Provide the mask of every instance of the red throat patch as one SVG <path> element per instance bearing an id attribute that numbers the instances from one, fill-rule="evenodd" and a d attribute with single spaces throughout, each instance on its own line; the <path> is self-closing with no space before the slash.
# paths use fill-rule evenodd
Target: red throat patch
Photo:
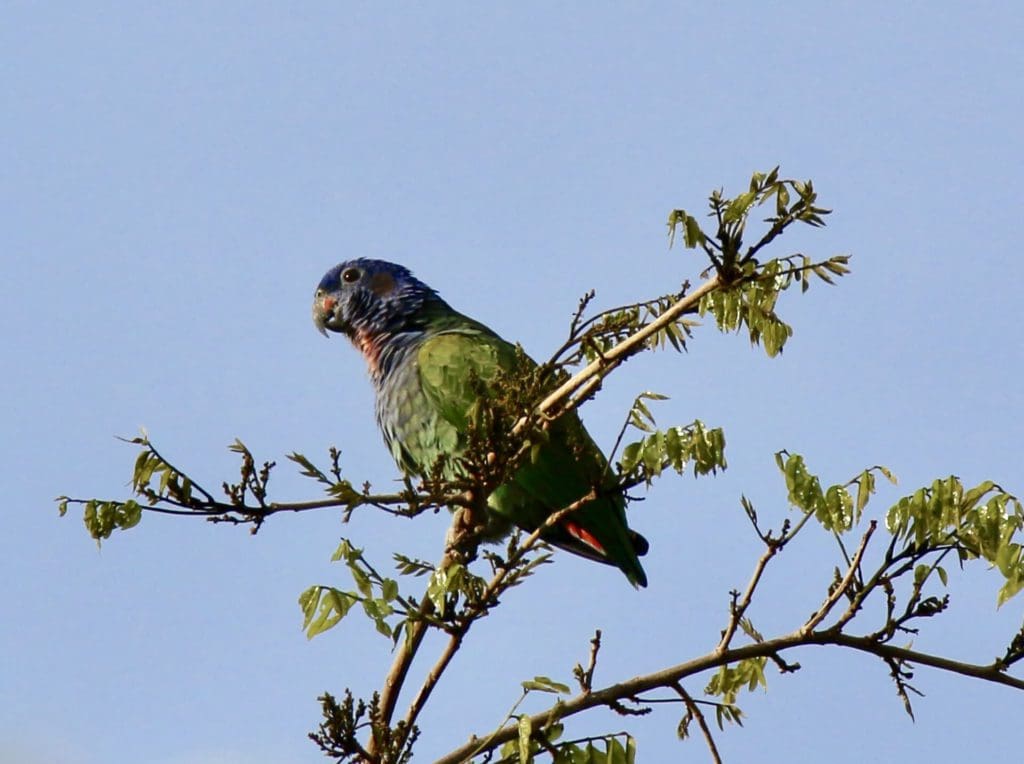
<path id="1" fill-rule="evenodd" d="M 379 371 L 379 365 L 382 348 L 382 340 L 381 335 L 373 335 L 367 332 L 361 331 L 357 331 L 352 340 L 355 345 L 363 355 L 367 362 L 371 374 L 377 374 Z"/>

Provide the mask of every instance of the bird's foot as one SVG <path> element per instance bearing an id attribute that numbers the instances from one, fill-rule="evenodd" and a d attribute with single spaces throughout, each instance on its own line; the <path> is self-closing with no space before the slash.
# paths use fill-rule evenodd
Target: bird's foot
<path id="1" fill-rule="evenodd" d="M 465 564 L 467 564 L 476 558 L 476 552 L 483 526 L 476 522 L 474 518 L 474 513 L 470 508 L 460 507 L 455 511 L 452 523 L 446 534 L 446 556 Z"/>

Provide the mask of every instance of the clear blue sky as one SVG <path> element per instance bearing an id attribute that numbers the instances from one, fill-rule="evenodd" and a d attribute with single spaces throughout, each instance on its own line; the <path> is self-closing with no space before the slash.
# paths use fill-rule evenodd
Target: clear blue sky
<path id="1" fill-rule="evenodd" d="M 317 722 L 319 692 L 377 688 L 391 655 L 361 619 L 307 643 L 295 597 L 311 583 L 348 583 L 328 559 L 342 533 L 369 547 L 383 566 L 392 548 L 434 559 L 447 525 L 443 516 L 402 523 L 360 513 L 347 528 L 331 512 L 273 519 L 254 539 L 245 530 L 153 516 L 97 550 L 76 517 L 58 519 L 51 498 L 62 493 L 124 497 L 134 452 L 113 439 L 145 426 L 165 453 L 214 485 L 235 473 L 226 445 L 239 436 L 266 459 L 297 449 L 317 458 L 337 443 L 348 475 L 386 489 L 397 474 L 376 432 L 363 363 L 341 338 L 322 339 L 309 322 L 311 291 L 327 267 L 355 255 L 405 262 L 454 304 L 540 356 L 556 345 L 579 295 L 592 286 L 606 307 L 670 290 L 701 267 L 688 252 L 667 249 L 664 222 L 672 207 L 701 208 L 710 188 L 740 189 L 756 168 L 813 178 L 833 214 L 828 228 L 782 240 L 775 252 L 853 253 L 854 274 L 839 287 L 786 297 L 782 310 L 797 332 L 783 357 L 770 362 L 740 339 L 701 329 L 688 355 L 661 354 L 631 363 L 583 413 L 595 438 L 609 445 L 629 399 L 644 388 L 673 396 L 656 411 L 664 424 L 700 419 L 726 428 L 730 471 L 713 481 L 667 480 L 630 516 L 652 543 L 649 590 L 634 593 L 617 572 L 561 555 L 474 632 L 425 716 L 418 758 L 425 761 L 500 721 L 526 678 L 542 673 L 567 682 L 595 626 L 606 634 L 597 681 L 603 684 L 681 661 L 710 649 L 724 621 L 729 589 L 745 584 L 757 549 L 736 500 L 744 492 L 776 523 L 788 512 L 770 454 L 789 447 L 837 482 L 876 462 L 893 468 L 904 492 L 950 472 L 1024 491 L 1021 456 L 1024 354 L 1021 337 L 1024 12 L 1019 3 L 848 3 L 722 4 L 714 11 L 681 4 L 549 4 L 410 6 L 326 3 L 5 4 L 0 28 L 2 325 L 2 471 L 7 497 L 0 553 L 5 609 L 0 630 L 0 760 L 9 762 L 218 764 L 320 761 L 305 735 Z M 726 760 L 956 761 L 968 747 L 978 760 L 1008 761 L 1020 748 L 993 723 L 1019 713 L 1023 698 L 1006 689 L 918 670 L 917 724 L 906 719 L 881 662 L 814 649 L 794 656 L 805 668 L 793 677 L 769 672 L 770 691 L 742 698 L 748 723 L 717 736 Z M 995 612 L 996 577 L 978 569 L 952 583 L 953 612 L 916 640 L 917 647 L 987 662 L 1021 622 L 1020 599 Z M 792 627 L 818 604 L 833 561 L 824 534 L 811 532 L 770 570 L 754 621 L 767 634 Z M 663 709 L 639 721 L 597 716 L 572 730 L 634 729 L 645 761 L 706 760 L 701 741 L 675 741 L 676 709 Z M 280 498 L 315 498 L 316 490 L 282 465 L 275 480 Z"/>

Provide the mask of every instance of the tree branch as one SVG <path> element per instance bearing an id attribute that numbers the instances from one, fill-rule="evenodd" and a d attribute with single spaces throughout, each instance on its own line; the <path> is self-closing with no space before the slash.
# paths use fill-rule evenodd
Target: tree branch
<path id="1" fill-rule="evenodd" d="M 574 672 L 583 692 L 590 692 L 593 685 L 593 676 L 596 668 L 597 658 L 601 645 L 602 631 L 596 628 L 594 637 L 590 641 L 591 648 L 590 649 L 588 665 L 585 670 L 580 664 L 577 664 Z"/>
<path id="2" fill-rule="evenodd" d="M 723 632 L 716 651 L 723 652 L 727 650 L 743 616 L 752 601 L 753 594 L 769 561 L 780 551 L 781 547 L 776 541 L 766 544 L 766 549 L 757 562 L 746 590 L 741 599 L 737 600 L 739 596 L 739 591 L 733 591 L 733 599 L 730 609 L 730 617 Z"/>
<path id="3" fill-rule="evenodd" d="M 914 650 L 876 642 L 870 638 L 839 633 L 816 632 L 813 636 L 823 637 L 821 641 L 815 643 L 825 645 L 830 644 L 849 648 L 881 657 L 928 666 L 952 673 L 983 680 L 1024 691 L 1024 678 L 1018 678 L 1004 673 L 996 663 L 984 665 L 958 661 Z"/>
<path id="4" fill-rule="evenodd" d="M 722 285 L 718 277 L 714 276 L 701 284 L 691 293 L 680 299 L 651 323 L 609 349 L 544 398 L 535 410 L 537 414 L 550 415 L 562 401 L 577 393 L 573 403 L 578 403 L 591 393 L 610 372 L 628 358 L 642 351 L 647 340 L 688 312 L 693 312 L 704 296 Z M 512 436 L 520 434 L 528 421 L 523 417 L 512 430 Z M 572 408 L 572 403 L 564 408 Z"/>
<path id="5" fill-rule="evenodd" d="M 475 604 L 470 607 L 465 617 L 456 628 L 435 664 L 428 672 L 416 696 L 410 705 L 405 717 L 406 732 L 411 730 L 420 712 L 475 621 L 487 614 L 489 605 L 507 588 L 506 579 L 516 565 L 539 541 L 544 530 L 596 498 L 595 490 L 591 490 L 583 497 L 553 514 L 523 542 L 503 567 L 496 572 Z M 394 699 L 385 719 L 389 724 L 394 708 Z M 405 669 L 413 657 L 410 653 Z M 402 687 L 398 684 L 395 695 Z M 446 559 L 441 565 L 449 564 Z M 400 678 L 405 679 L 404 672 Z"/>
<path id="6" fill-rule="evenodd" d="M 428 625 L 426 619 L 409 622 L 407 638 L 402 641 L 395 655 L 380 694 L 381 717 L 386 724 L 390 724 L 402 688 L 413 660 L 425 635 Z M 434 606 L 429 597 L 424 596 L 420 604 L 419 613 L 425 617 L 434 613 Z M 374 739 L 372 735 L 369 742 L 370 752 L 374 753 Z"/>
<path id="7" fill-rule="evenodd" d="M 812 513 L 806 513 L 792 530 L 787 530 L 788 519 L 784 525 L 779 538 L 772 538 L 770 531 L 761 537 L 766 547 L 765 551 L 758 560 L 747 587 L 742 597 L 737 600 L 738 592 L 733 593 L 733 601 L 730 612 L 730 617 L 716 650 L 720 652 L 727 650 L 733 638 L 742 618 L 749 607 L 754 593 L 769 561 L 788 544 L 790 540 L 796 536 L 812 516 Z"/>
<path id="8" fill-rule="evenodd" d="M 683 700 L 689 712 L 697 722 L 703 734 L 711 755 L 714 764 L 723 764 L 710 729 L 702 712 L 697 703 L 679 682 L 673 682 L 671 686 Z"/>
<path id="9" fill-rule="evenodd" d="M 658 688 L 669 688 L 686 678 L 718 667 L 750 658 L 769 657 L 775 653 L 803 646 L 834 646 L 845 647 L 880 657 L 910 662 L 1018 689 L 1024 691 L 1024 680 L 1001 672 L 995 665 L 982 665 L 956 661 L 909 649 L 879 643 L 868 638 L 848 635 L 827 630 L 803 634 L 799 631 L 781 637 L 720 652 L 716 650 L 698 658 L 649 674 L 641 676 L 588 693 L 582 693 L 531 716 L 530 721 L 535 728 L 542 725 L 552 718 L 564 719 L 595 707 L 603 706 Z M 503 727 L 495 732 L 471 737 L 470 741 L 436 760 L 434 764 L 460 764 L 470 757 L 498 747 L 518 735 L 518 725 Z M 481 748 L 480 739 L 488 738 L 487 746 Z"/>
<path id="10" fill-rule="evenodd" d="M 806 633 L 812 632 L 828 614 L 839 600 L 849 589 L 852 584 L 859 569 L 860 563 L 867 545 L 877 526 L 877 521 L 871 520 L 868 526 L 842 580 L 831 592 L 822 605 L 801 628 L 801 632 Z"/>

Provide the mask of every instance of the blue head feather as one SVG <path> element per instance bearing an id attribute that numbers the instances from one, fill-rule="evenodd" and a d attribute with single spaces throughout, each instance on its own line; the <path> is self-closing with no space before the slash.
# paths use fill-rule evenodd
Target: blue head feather
<path id="1" fill-rule="evenodd" d="M 314 322 L 322 332 L 326 329 L 344 333 L 354 339 L 375 338 L 417 328 L 416 316 L 427 301 L 441 301 L 435 291 L 412 275 L 408 269 L 401 265 L 381 260 L 359 258 L 343 262 L 332 268 L 324 275 L 315 293 L 313 311 Z"/>

